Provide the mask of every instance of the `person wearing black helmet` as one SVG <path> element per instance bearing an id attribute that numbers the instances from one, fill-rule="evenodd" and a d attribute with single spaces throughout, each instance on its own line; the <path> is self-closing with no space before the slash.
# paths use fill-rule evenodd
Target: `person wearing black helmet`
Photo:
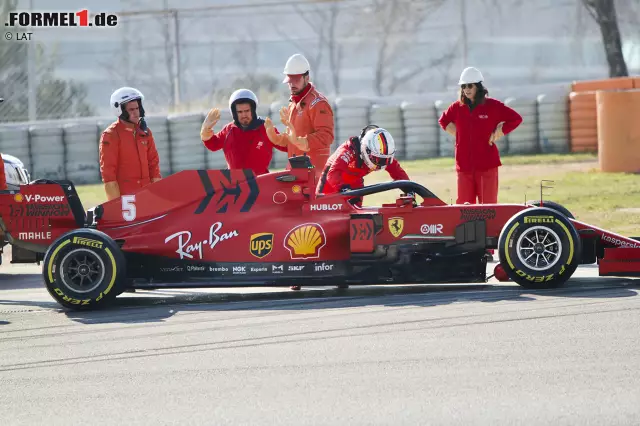
<path id="1" fill-rule="evenodd" d="M 224 155 L 229 169 L 250 169 L 257 175 L 269 173 L 268 167 L 272 159 L 273 148 L 286 152 L 287 148 L 274 145 L 267 136 L 264 124 L 265 120 L 257 115 L 258 100 L 256 95 L 250 89 L 237 89 L 229 98 L 229 108 L 234 120 L 225 126 L 216 134 L 212 129 L 220 119 L 220 110 L 213 107 L 208 113 L 201 127 L 201 139 L 204 145 L 211 151 L 223 150 Z"/>

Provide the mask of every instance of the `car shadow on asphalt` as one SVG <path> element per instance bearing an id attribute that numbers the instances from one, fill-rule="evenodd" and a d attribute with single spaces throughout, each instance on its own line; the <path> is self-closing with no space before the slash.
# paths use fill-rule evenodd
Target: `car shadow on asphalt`
<path id="1" fill-rule="evenodd" d="M 415 285 L 353 286 L 348 289 L 320 287 L 303 287 L 301 291 L 291 291 L 288 287 L 278 291 L 258 293 L 238 293 L 230 289 L 228 293 L 205 293 L 196 291 L 174 293 L 165 290 L 151 291 L 139 291 L 121 296 L 108 308 L 92 311 L 64 311 L 70 320 L 85 324 L 162 322 L 179 312 L 286 311 L 336 309 L 379 306 L 396 307 L 411 306 L 424 308 L 460 303 L 532 302 L 545 297 L 599 299 L 629 297 L 638 297 L 640 288 L 640 280 L 607 277 L 587 278 L 573 278 L 563 287 L 556 289 L 532 290 L 523 288 L 512 283 L 482 285 Z"/>
<path id="2" fill-rule="evenodd" d="M 0 306 L 4 311 L 8 307 L 15 307 L 16 310 L 23 310 L 31 308 L 45 309 L 50 310 L 60 310 L 64 309 L 54 300 L 46 301 L 34 301 L 10 299 L 3 299 L 3 292 L 13 290 L 24 290 L 40 288 L 46 292 L 42 279 L 42 274 L 4 274 L 0 273 Z M 0 320 L 0 326 L 9 324 L 8 322 Z"/>
<path id="3" fill-rule="evenodd" d="M 0 292 L 6 290 L 18 290 L 22 289 L 45 288 L 43 280 L 42 274 L 25 273 L 15 274 L 0 273 Z"/>
<path id="4" fill-rule="evenodd" d="M 58 304 L 55 300 L 51 299 L 51 301 L 36 301 L 14 300 L 8 300 L 0 298 L 0 308 L 5 311 L 8 306 L 14 306 L 18 312 L 18 311 L 30 310 L 27 308 L 38 308 L 38 310 L 44 310 L 63 311 L 66 309 Z"/>

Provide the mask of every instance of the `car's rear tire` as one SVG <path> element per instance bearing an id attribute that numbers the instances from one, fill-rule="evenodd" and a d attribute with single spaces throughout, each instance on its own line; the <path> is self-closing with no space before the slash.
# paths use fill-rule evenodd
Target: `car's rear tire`
<path id="1" fill-rule="evenodd" d="M 558 287 L 564 284 L 572 275 L 581 261 L 581 241 L 579 235 L 568 218 L 564 215 L 551 208 L 543 207 L 538 207 L 521 211 L 512 217 L 506 224 L 502 230 L 498 242 L 498 248 L 502 266 L 507 274 L 513 281 L 526 288 L 537 289 Z"/>
<path id="2" fill-rule="evenodd" d="M 43 265 L 43 276 L 47 289 L 53 298 L 64 307 L 76 310 L 83 310 L 94 309 L 108 305 L 119 294 L 124 290 L 124 280 L 126 272 L 126 262 L 123 254 L 117 244 L 108 236 L 102 232 L 91 229 L 77 229 L 64 234 L 51 244 L 45 255 Z"/>

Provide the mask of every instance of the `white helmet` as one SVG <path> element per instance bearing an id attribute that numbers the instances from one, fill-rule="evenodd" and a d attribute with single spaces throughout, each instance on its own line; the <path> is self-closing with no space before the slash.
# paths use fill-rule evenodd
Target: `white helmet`
<path id="1" fill-rule="evenodd" d="M 295 54 L 290 56 L 285 65 L 283 72 L 286 76 L 283 81 L 284 84 L 289 81 L 288 75 L 299 75 L 304 74 L 310 71 L 310 65 L 307 59 L 303 55 L 299 54 Z"/>
<path id="2" fill-rule="evenodd" d="M 231 114 L 235 113 L 233 107 L 236 102 L 241 100 L 250 101 L 253 103 L 253 107 L 257 109 L 258 103 L 258 99 L 254 92 L 248 89 L 238 89 L 232 93 L 229 99 L 229 106 Z"/>
<path id="3" fill-rule="evenodd" d="M 390 164 L 394 157 L 396 148 L 395 147 L 395 143 L 390 133 L 384 129 L 379 127 L 367 131 L 361 140 L 361 156 L 364 161 L 371 170 L 383 169 Z"/>
<path id="4" fill-rule="evenodd" d="M 251 90 L 247 89 L 238 89 L 232 93 L 229 99 L 229 108 L 233 118 L 238 126 L 237 112 L 236 114 L 235 104 L 240 101 L 248 101 L 251 105 L 253 119 L 257 118 L 258 97 Z"/>
<path id="5" fill-rule="evenodd" d="M 478 83 L 484 81 L 483 75 L 477 68 L 471 67 L 467 67 L 461 73 L 458 85 L 473 83 Z"/>
<path id="6" fill-rule="evenodd" d="M 116 116 L 120 116 L 124 111 L 121 106 L 133 100 L 139 99 L 141 103 L 144 99 L 143 94 L 138 90 L 134 88 L 130 87 L 121 87 L 112 93 L 110 100 L 111 107 L 114 112 Z M 141 110 L 141 117 L 145 116 L 144 115 L 143 110 Z"/>

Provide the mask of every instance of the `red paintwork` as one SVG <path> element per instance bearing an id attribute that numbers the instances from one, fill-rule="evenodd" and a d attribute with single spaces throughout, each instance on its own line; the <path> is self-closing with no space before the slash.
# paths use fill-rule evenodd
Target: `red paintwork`
<path id="1" fill-rule="evenodd" d="M 350 251 L 353 253 L 370 253 L 374 251 L 375 247 L 375 225 L 373 219 L 367 218 L 361 219 L 352 219 L 350 222 Z"/>
<path id="2" fill-rule="evenodd" d="M 604 256 L 599 263 L 599 273 L 601 276 L 608 275 L 613 276 L 640 275 L 640 241 L 635 240 L 573 219 L 571 220 L 576 230 L 584 232 L 583 237 L 597 238 L 604 249 Z"/>
<path id="3" fill-rule="evenodd" d="M 604 252 L 604 256 L 599 263 L 599 275 L 602 276 L 612 275 L 617 276 L 622 276 L 626 275 L 631 276 L 640 276 L 640 248 L 605 248 Z"/>
<path id="4" fill-rule="evenodd" d="M 514 214 L 528 206 L 522 205 L 448 206 L 438 199 L 426 199 L 426 206 L 413 207 L 409 197 L 381 208 L 357 208 L 348 203 L 342 194 L 333 194 L 317 198 L 313 195 L 315 179 L 310 182 L 306 179 L 306 171 L 281 172 L 258 177 L 259 195 L 249 213 L 240 211 L 249 196 L 249 189 L 242 171 L 232 171 L 229 179 L 216 169 L 205 172 L 213 185 L 215 193 L 205 211 L 199 214 L 193 214 L 202 200 L 204 190 L 196 171 L 184 171 L 157 183 L 136 194 L 135 201 L 137 212 L 136 223 L 154 219 L 166 214 L 164 218 L 134 227 L 122 218 L 122 201 L 115 200 L 104 204 L 104 213 L 97 227 L 115 239 L 126 239 L 123 249 L 140 253 L 162 255 L 174 258 L 190 258 L 196 260 L 226 262 L 257 261 L 249 251 L 251 235 L 262 233 L 274 233 L 273 250 L 264 260 L 279 262 L 302 259 L 347 260 L 351 255 L 350 215 L 354 213 L 379 212 L 383 213 L 383 229 L 375 237 L 375 244 L 390 244 L 403 237 L 421 240 L 429 237 L 420 231 L 423 225 L 441 225 L 433 237 L 452 237 L 464 211 L 467 215 L 487 217 L 488 235 L 498 236 L 504 223 Z M 305 256 L 297 256 L 291 247 L 286 247 L 287 237 L 293 228 L 305 224 L 314 228 L 319 232 L 318 250 Z M 389 232 L 389 218 L 404 218 L 404 227 L 398 238 Z M 237 187 L 242 191 L 237 200 L 229 196 L 221 200 L 224 188 Z M 295 173 L 299 179 L 294 183 L 278 182 L 276 177 Z M 219 215 L 215 212 L 227 202 L 227 210 Z M 210 248 L 212 226 L 215 245 Z M 308 202 L 303 191 L 309 194 Z M 175 187 L 185 188 L 176 192 Z"/>
<path id="5" fill-rule="evenodd" d="M 123 251 L 164 256 L 170 258 L 222 262 L 268 262 L 349 260 L 353 252 L 370 253 L 374 246 L 399 242 L 440 241 L 454 238 L 456 226 L 468 220 L 486 219 L 486 237 L 498 238 L 505 224 L 514 214 L 533 206 L 522 204 L 450 205 L 437 198 L 426 198 L 420 206 L 414 206 L 410 197 L 399 197 L 396 202 L 377 207 L 356 208 L 340 193 L 315 198 L 316 178 L 312 169 L 294 169 L 260 176 L 253 180 L 253 174 L 239 170 L 182 171 L 142 189 L 130 197 L 122 197 L 102 204 L 103 214 L 97 221 L 97 229 L 117 240 L 123 240 Z M 13 238 L 19 238 L 23 232 L 45 233 L 27 241 L 45 248 L 60 235 L 77 227 L 72 212 L 62 209 L 64 215 L 52 217 L 21 216 L 29 204 L 33 205 L 36 196 L 50 198 L 36 204 L 42 206 L 66 204 L 66 195 L 60 186 L 49 184 L 23 185 L 19 194 L 0 192 L 0 215 Z M 601 238 L 605 247 L 640 247 L 640 242 L 572 219 L 577 231 L 592 230 L 591 235 Z M 383 227 L 370 235 L 358 236 L 353 227 L 367 226 L 368 219 L 351 219 L 351 214 L 381 213 Z M 271 251 L 252 254 L 251 241 L 256 234 L 273 234 Z M 601 263 L 601 272 L 630 271 L 619 262 L 608 262 L 614 256 L 607 250 L 606 262 Z M 135 207 L 135 217 L 126 218 L 131 205 Z M 632 262 L 636 271 L 640 271 L 637 263 Z M 289 176 L 289 181 L 277 180 Z"/>
<path id="6" fill-rule="evenodd" d="M 640 241 L 635 240 L 597 227 L 574 219 L 570 219 L 575 228 L 578 232 L 592 230 L 594 235 L 601 238 L 601 242 L 604 247 L 612 247 L 610 248 L 623 247 L 640 248 Z"/>
<path id="7" fill-rule="evenodd" d="M 501 282 L 506 282 L 510 280 L 510 279 L 506 272 L 502 266 L 502 265 L 498 263 L 494 268 L 494 275 L 497 280 Z"/>
<path id="8" fill-rule="evenodd" d="M 45 246 L 49 244 L 61 235 L 77 227 L 66 196 L 64 190 L 58 185 L 35 184 L 37 185 L 22 185 L 19 193 L 12 191 L 0 193 L 0 216 L 12 237 L 33 244 Z M 21 235 L 24 231 L 27 235 Z"/>

